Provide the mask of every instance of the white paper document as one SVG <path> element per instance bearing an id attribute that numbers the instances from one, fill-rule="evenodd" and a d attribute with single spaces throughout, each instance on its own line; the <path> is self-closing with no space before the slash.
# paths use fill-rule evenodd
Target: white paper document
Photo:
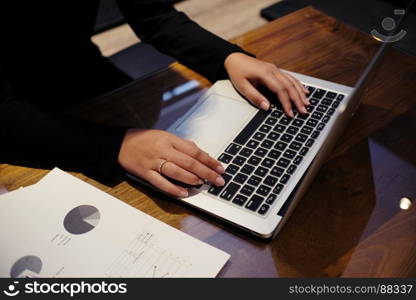
<path id="1" fill-rule="evenodd" d="M 58 169 L 54 169 L 36 185 L 5 194 L 0 197 L 0 277 L 184 277 L 215 277 L 230 257 L 228 254 L 175 229 L 74 177 Z"/>

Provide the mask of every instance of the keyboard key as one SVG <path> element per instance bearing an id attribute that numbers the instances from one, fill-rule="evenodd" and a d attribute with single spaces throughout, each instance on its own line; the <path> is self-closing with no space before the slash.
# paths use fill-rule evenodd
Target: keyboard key
<path id="1" fill-rule="evenodd" d="M 317 125 L 318 121 L 314 119 L 309 119 L 306 124 L 307 125 L 311 127 L 315 127 Z"/>
<path id="2" fill-rule="evenodd" d="M 265 134 L 260 132 L 256 132 L 253 137 L 253 139 L 255 139 L 259 141 L 262 141 L 264 139 L 265 135 Z"/>
<path id="3" fill-rule="evenodd" d="M 288 134 L 283 134 L 281 138 L 282 141 L 287 143 L 291 142 L 291 141 L 293 138 L 293 136 Z"/>
<path id="4" fill-rule="evenodd" d="M 221 194 L 220 197 L 228 201 L 233 197 L 240 187 L 241 186 L 235 183 L 231 182 L 224 190 Z"/>
<path id="5" fill-rule="evenodd" d="M 328 106 L 324 105 L 319 105 L 316 110 L 316 111 L 324 113 L 328 110 Z"/>
<path id="6" fill-rule="evenodd" d="M 233 157 L 230 155 L 223 153 L 218 157 L 218 159 L 219 161 L 227 164 L 231 162 L 229 161 L 231 161 Z"/>
<path id="7" fill-rule="evenodd" d="M 314 98 L 321 99 L 324 95 L 326 92 L 326 90 L 322 89 L 318 89 L 320 88 L 316 89 L 313 95 Z"/>
<path id="8" fill-rule="evenodd" d="M 280 133 L 284 132 L 284 131 L 286 128 L 286 126 L 280 125 L 279 124 L 275 126 L 273 130 Z"/>
<path id="9" fill-rule="evenodd" d="M 298 132 L 299 128 L 294 126 L 290 126 L 288 127 L 286 132 L 292 135 L 294 135 Z"/>
<path id="10" fill-rule="evenodd" d="M 302 144 L 298 142 L 294 141 L 289 145 L 290 150 L 291 149 L 297 151 L 302 147 Z"/>
<path id="11" fill-rule="evenodd" d="M 315 140 L 313 139 L 308 139 L 308 140 L 305 144 L 305 146 L 310 147 L 312 146 Z"/>
<path id="12" fill-rule="evenodd" d="M 285 157 L 289 159 L 293 159 L 295 157 L 296 153 L 295 151 L 288 149 L 288 151 L 287 149 L 283 155 Z"/>
<path id="13" fill-rule="evenodd" d="M 321 102 L 321 104 L 326 105 L 328 106 L 332 104 L 332 99 L 324 98 Z"/>
<path id="14" fill-rule="evenodd" d="M 254 171 L 255 167 L 254 167 L 250 165 L 247 164 L 243 166 L 241 170 L 242 173 L 249 175 Z"/>
<path id="15" fill-rule="evenodd" d="M 268 125 L 272 125 L 272 126 L 276 124 L 277 123 L 277 119 L 275 118 L 270 117 L 270 118 L 267 119 L 265 123 Z"/>
<path id="16" fill-rule="evenodd" d="M 292 119 L 286 116 L 282 118 L 281 119 L 279 122 L 279 124 L 284 125 L 288 125 L 291 121 Z"/>
<path id="17" fill-rule="evenodd" d="M 308 126 L 304 126 L 301 130 L 302 133 L 305 134 L 309 135 L 313 130 L 313 128 Z"/>
<path id="18" fill-rule="evenodd" d="M 253 193 L 255 188 L 251 186 L 247 185 L 244 185 L 240 191 L 240 193 L 247 196 L 251 196 L 252 192 Z"/>
<path id="19" fill-rule="evenodd" d="M 339 106 L 340 102 L 338 101 L 334 101 L 334 103 L 332 105 L 333 108 L 337 108 Z"/>
<path id="20" fill-rule="evenodd" d="M 280 180 L 280 183 L 286 184 L 290 178 L 290 175 L 288 174 L 284 174 Z"/>
<path id="21" fill-rule="evenodd" d="M 235 165 L 231 164 L 226 168 L 225 173 L 226 171 L 226 173 L 234 175 L 239 169 L 239 167 Z"/>
<path id="22" fill-rule="evenodd" d="M 274 110 L 271 115 L 273 117 L 278 118 L 282 116 L 283 114 L 283 112 L 279 110 Z"/>
<path id="23" fill-rule="evenodd" d="M 329 91 L 328 91 L 326 95 L 327 98 L 333 99 L 338 95 L 336 93 Z"/>
<path id="24" fill-rule="evenodd" d="M 237 156 L 237 158 L 236 156 L 232 162 L 234 164 L 240 166 L 244 164 L 246 160 L 247 159 L 241 156 Z"/>
<path id="25" fill-rule="evenodd" d="M 268 171 L 269 170 L 263 167 L 258 167 L 255 172 L 255 174 L 261 177 L 264 177 L 267 173 Z"/>
<path id="26" fill-rule="evenodd" d="M 280 193 L 284 186 L 282 185 L 284 184 L 277 184 L 275 188 L 273 189 L 273 193 L 278 194 Z"/>
<path id="27" fill-rule="evenodd" d="M 263 204 L 258 211 L 259 214 L 262 215 L 266 214 L 269 208 L 269 205 L 265 204 Z"/>
<path id="28" fill-rule="evenodd" d="M 227 147 L 228 148 L 224 151 L 232 155 L 234 155 L 238 153 L 242 147 L 242 146 L 232 143 Z"/>
<path id="29" fill-rule="evenodd" d="M 267 137 L 269 139 L 275 141 L 279 138 L 280 134 L 277 133 L 273 131 L 272 132 L 271 131 Z"/>
<path id="30" fill-rule="evenodd" d="M 263 148 L 259 148 L 255 151 L 255 155 L 262 157 L 264 157 L 267 153 L 269 151 Z"/>
<path id="31" fill-rule="evenodd" d="M 299 165 L 303 158 L 302 156 L 297 156 L 294 160 L 293 162 L 298 165 Z"/>
<path id="32" fill-rule="evenodd" d="M 311 95 L 315 90 L 315 88 L 310 86 L 305 86 L 305 87 L 309 92 L 309 94 L 307 95 Z"/>
<path id="33" fill-rule="evenodd" d="M 314 131 L 311 136 L 311 137 L 315 139 L 319 136 L 320 132 L 318 131 Z"/>
<path id="34" fill-rule="evenodd" d="M 313 118 L 319 120 L 323 117 L 323 113 L 319 112 L 315 112 L 310 116 Z"/>
<path id="35" fill-rule="evenodd" d="M 275 201 L 277 199 L 277 195 L 275 194 L 270 194 L 267 198 L 265 202 L 270 205 L 272 205 Z"/>
<path id="36" fill-rule="evenodd" d="M 255 211 L 256 211 L 263 201 L 265 199 L 262 197 L 257 195 L 253 195 L 247 203 L 245 207 L 250 210 Z"/>
<path id="37" fill-rule="evenodd" d="M 325 127 L 325 123 L 320 123 L 317 127 L 316 129 L 320 131 Z"/>
<path id="38" fill-rule="evenodd" d="M 275 160 L 269 158 L 265 158 L 262 162 L 261 165 L 267 168 L 271 168 L 275 163 Z"/>
<path id="39" fill-rule="evenodd" d="M 312 99 L 309 99 L 310 104 L 315 106 L 319 103 L 319 99 L 314 98 L 310 98 Z"/>
<path id="40" fill-rule="evenodd" d="M 278 150 L 283 151 L 287 146 L 287 144 L 280 141 L 278 142 L 277 142 L 274 148 Z"/>
<path id="41" fill-rule="evenodd" d="M 296 117 L 303 120 L 309 119 L 307 118 L 311 115 L 309 114 L 300 114 Z"/>
<path id="42" fill-rule="evenodd" d="M 271 189 L 270 187 L 264 185 L 260 185 L 260 186 L 256 191 L 256 193 L 261 194 L 259 195 L 267 196 L 269 193 Z"/>
<path id="43" fill-rule="evenodd" d="M 239 144 L 244 145 L 247 141 L 258 128 L 266 118 L 268 115 L 268 113 L 262 110 L 259 110 L 256 114 L 244 128 L 234 140 L 234 142 L 238 143 Z"/>
<path id="44" fill-rule="evenodd" d="M 248 176 L 241 173 L 238 174 L 233 178 L 233 182 L 234 181 L 238 183 L 242 184 L 247 180 Z"/>
<path id="45" fill-rule="evenodd" d="M 266 125 L 262 125 L 259 130 L 260 131 L 264 133 L 268 133 L 271 129 L 273 127 Z"/>
<path id="46" fill-rule="evenodd" d="M 335 110 L 334 108 L 330 108 L 329 110 L 328 108 L 327 114 L 331 116 L 334 114 Z"/>
<path id="47" fill-rule="evenodd" d="M 315 106 L 314 105 L 310 105 L 305 107 L 307 112 L 310 113 L 314 110 Z"/>
<path id="48" fill-rule="evenodd" d="M 249 160 L 248 159 L 248 163 L 253 165 L 256 166 L 260 163 L 261 160 L 262 159 L 256 156 L 251 156 Z"/>
<path id="49" fill-rule="evenodd" d="M 244 206 L 243 205 L 247 200 L 248 198 L 242 195 L 238 194 L 237 194 L 232 201 L 232 203 L 236 204 L 240 206 Z"/>
<path id="50" fill-rule="evenodd" d="M 277 183 L 278 179 L 278 178 L 269 175 L 269 176 L 266 177 L 264 181 L 264 184 L 268 185 L 272 187 Z"/>
<path id="51" fill-rule="evenodd" d="M 263 141 L 261 145 L 263 147 L 267 149 L 269 149 L 273 146 L 274 142 L 267 139 Z"/>
<path id="52" fill-rule="evenodd" d="M 295 140 L 302 143 L 306 141 L 308 137 L 305 135 L 300 133 L 296 136 Z"/>
<path id="53" fill-rule="evenodd" d="M 284 158 L 280 158 L 278 162 L 277 161 L 277 165 L 283 168 L 286 168 L 290 163 L 290 161 Z"/>
<path id="54" fill-rule="evenodd" d="M 340 94 L 339 94 L 336 99 L 336 100 L 341 101 L 344 99 L 344 95 Z"/>
<path id="55" fill-rule="evenodd" d="M 302 156 L 306 155 L 309 150 L 309 148 L 305 147 L 304 147 L 300 150 L 299 154 L 304 155 Z"/>
<path id="56" fill-rule="evenodd" d="M 281 154 L 281 152 L 276 150 L 271 150 L 268 155 L 268 157 L 272 158 L 273 159 L 277 159 Z"/>
<path id="57" fill-rule="evenodd" d="M 253 150 L 245 147 L 246 148 L 244 148 L 240 151 L 239 155 L 246 157 L 249 157 L 253 152 Z"/>
<path id="58" fill-rule="evenodd" d="M 293 174 L 297 167 L 294 165 L 293 165 L 289 166 L 289 168 L 287 169 L 287 173 L 289 174 Z"/>
<path id="59" fill-rule="evenodd" d="M 258 147 L 257 146 L 259 145 L 259 142 L 254 140 L 250 140 L 247 144 L 247 147 L 254 149 Z"/>
<path id="60" fill-rule="evenodd" d="M 248 181 L 248 184 L 250 184 L 254 186 L 258 186 L 260 183 L 262 179 L 261 178 L 254 175 L 250 177 Z"/>
<path id="61" fill-rule="evenodd" d="M 304 120 L 302 120 L 297 118 L 293 120 L 292 125 L 299 127 L 300 127 L 304 124 Z"/>
<path id="62" fill-rule="evenodd" d="M 271 171 L 270 174 L 274 176 L 280 177 L 284 172 L 284 169 L 278 167 L 274 167 Z"/>
<path id="63" fill-rule="evenodd" d="M 326 115 L 322 118 L 322 122 L 327 123 L 329 121 L 330 117 L 327 115 Z"/>
<path id="64" fill-rule="evenodd" d="M 222 186 L 216 186 L 212 185 L 208 191 L 210 193 L 214 195 L 218 195 L 223 189 L 231 179 L 232 177 L 231 175 L 227 174 L 222 174 L 223 180 L 224 178 L 225 184 Z"/>

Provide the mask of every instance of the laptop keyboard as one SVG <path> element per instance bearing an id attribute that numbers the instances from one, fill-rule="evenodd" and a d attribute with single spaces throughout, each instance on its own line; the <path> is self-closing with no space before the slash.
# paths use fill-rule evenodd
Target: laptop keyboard
<path id="1" fill-rule="evenodd" d="M 310 104 L 307 108 L 309 113 L 305 115 L 299 113 L 294 109 L 295 118 L 290 118 L 285 115 L 282 109 L 272 105 L 268 111 L 259 110 L 251 120 L 218 158 L 226 167 L 223 177 L 225 181 L 225 185 L 221 187 L 211 186 L 208 191 L 209 194 L 261 216 L 266 216 L 271 207 L 276 203 L 279 196 L 309 150 L 336 110 L 345 95 L 310 86 L 306 86 L 310 93 L 308 97 Z"/>

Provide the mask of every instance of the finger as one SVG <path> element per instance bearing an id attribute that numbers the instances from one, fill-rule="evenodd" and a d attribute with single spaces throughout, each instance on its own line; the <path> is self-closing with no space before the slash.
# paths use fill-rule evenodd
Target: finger
<path id="1" fill-rule="evenodd" d="M 293 114 L 291 102 L 288 94 L 286 90 L 273 74 L 264 79 L 263 78 L 263 82 L 269 90 L 275 93 L 278 97 L 286 114 L 287 115 L 292 118 L 294 117 L 294 114 Z"/>
<path id="2" fill-rule="evenodd" d="M 291 100 L 294 102 L 296 107 L 299 112 L 303 113 L 307 113 L 305 106 L 302 99 L 302 95 L 304 97 L 303 93 L 299 93 L 294 84 L 289 79 L 286 75 L 286 73 L 280 72 L 275 72 L 276 76 L 283 84 L 285 88 L 286 88 Z"/>
<path id="3" fill-rule="evenodd" d="M 239 90 L 243 95 L 247 97 L 249 101 L 253 103 L 256 106 L 264 110 L 268 110 L 270 106 L 270 102 L 266 99 L 266 97 L 261 94 L 253 85 L 249 80 L 245 79 L 244 80 L 242 84 L 239 89 Z"/>
<path id="4" fill-rule="evenodd" d="M 188 155 L 196 159 L 219 174 L 226 172 L 220 162 L 213 158 L 207 153 L 198 147 L 195 143 L 191 141 L 179 138 L 174 141 L 173 145 L 175 149 Z"/>
<path id="5" fill-rule="evenodd" d="M 157 188 L 174 196 L 179 197 L 187 197 L 189 194 L 187 190 L 172 183 L 168 180 L 166 179 L 157 172 L 153 170 L 149 170 L 144 177 L 144 179 L 145 179 Z"/>
<path id="6" fill-rule="evenodd" d="M 294 85 L 302 99 L 302 100 L 305 105 L 309 105 L 310 104 L 309 101 L 305 95 L 306 94 L 305 90 L 307 91 L 301 82 L 297 79 L 291 75 L 286 73 L 285 73 L 287 77 Z"/>
<path id="7" fill-rule="evenodd" d="M 191 185 L 199 185 L 205 183 L 200 178 L 193 174 L 181 168 L 175 164 L 171 162 L 168 162 L 163 165 L 162 171 L 161 169 L 162 174 L 174 179 L 185 183 Z"/>
<path id="8" fill-rule="evenodd" d="M 219 174 L 192 157 L 184 153 L 180 152 L 176 150 L 172 150 L 169 156 L 168 160 L 174 163 L 180 167 L 188 171 L 202 179 L 207 180 L 214 184 L 218 186 L 223 186 L 225 182 L 223 178 Z"/>

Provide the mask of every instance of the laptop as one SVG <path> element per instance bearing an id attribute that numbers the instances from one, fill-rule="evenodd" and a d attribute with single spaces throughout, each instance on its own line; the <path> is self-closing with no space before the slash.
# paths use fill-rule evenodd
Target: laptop
<path id="1" fill-rule="evenodd" d="M 278 101 L 271 101 L 272 105 L 267 112 L 254 107 L 236 91 L 229 80 L 218 81 L 204 93 L 192 107 L 167 130 L 180 137 L 194 141 L 202 149 L 221 162 L 226 170 L 223 176 L 226 182 L 225 186 L 217 187 L 207 183 L 197 187 L 190 188 L 188 197 L 179 200 L 243 229 L 261 238 L 274 237 L 281 229 L 293 211 L 327 157 L 338 138 L 359 106 L 362 94 L 376 69 L 388 44 L 383 42 L 354 87 L 355 88 L 284 70 L 300 80 L 309 90 L 308 98 L 311 104 L 307 109 L 309 114 L 301 114 L 295 111 L 295 118 L 286 117 Z M 151 185 L 129 173 L 128 176 L 146 185 Z"/>

